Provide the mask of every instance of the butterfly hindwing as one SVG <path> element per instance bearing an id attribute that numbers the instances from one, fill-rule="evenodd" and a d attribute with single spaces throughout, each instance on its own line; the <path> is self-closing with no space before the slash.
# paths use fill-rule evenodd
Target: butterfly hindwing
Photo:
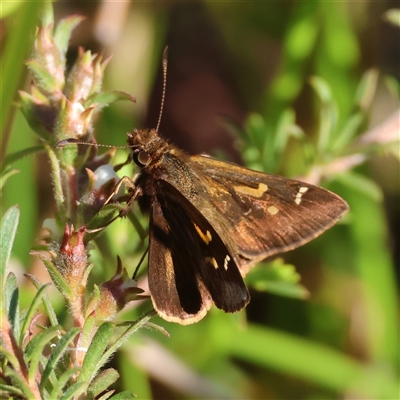
<path id="1" fill-rule="evenodd" d="M 186 265 L 189 255 L 189 248 L 182 246 L 179 253 L 176 251 L 177 244 L 175 244 L 171 235 L 170 227 L 164 217 L 160 206 L 157 202 L 153 207 L 150 219 L 149 250 L 149 286 L 154 306 L 160 316 L 169 321 L 183 324 L 192 323 L 203 318 L 212 304 L 211 296 L 205 288 L 203 283 L 199 280 L 194 271 Z"/>
<path id="2" fill-rule="evenodd" d="M 171 314 L 177 314 L 176 304 L 180 304 L 181 308 L 178 312 L 188 320 L 195 318 L 208 310 L 211 297 L 217 307 L 227 312 L 235 312 L 244 307 L 249 301 L 249 295 L 238 268 L 230 251 L 212 226 L 196 208 L 174 187 L 166 181 L 161 180 L 157 181 L 157 203 L 153 206 L 150 230 L 149 259 L 149 284 L 153 299 L 158 311 L 165 314 L 170 312 L 172 305 L 175 309 Z M 160 279 L 161 275 L 166 279 Z"/>

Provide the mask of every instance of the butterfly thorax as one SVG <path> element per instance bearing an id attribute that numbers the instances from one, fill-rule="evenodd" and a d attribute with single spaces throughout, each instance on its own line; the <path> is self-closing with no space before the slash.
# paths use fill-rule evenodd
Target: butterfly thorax
<path id="1" fill-rule="evenodd" d="M 156 200 L 158 190 L 158 181 L 163 180 L 168 182 L 174 186 L 178 186 L 189 198 L 197 194 L 194 192 L 195 188 L 187 162 L 190 157 L 188 154 L 172 145 L 159 136 L 157 131 L 153 129 L 151 130 L 134 130 L 133 133 L 128 133 L 128 141 L 129 145 L 132 149 L 132 157 L 136 165 L 141 169 L 139 175 L 134 183 L 142 189 L 142 195 L 139 200 L 139 204 L 142 211 L 147 211 Z"/>

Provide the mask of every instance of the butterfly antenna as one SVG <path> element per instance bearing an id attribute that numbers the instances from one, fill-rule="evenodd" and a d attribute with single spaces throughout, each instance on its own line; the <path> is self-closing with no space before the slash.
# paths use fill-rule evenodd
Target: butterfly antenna
<path id="1" fill-rule="evenodd" d="M 122 146 L 109 145 L 105 144 L 100 144 L 89 142 L 81 141 L 77 139 L 72 138 L 68 138 L 60 141 L 53 147 L 56 148 L 64 148 L 66 145 L 71 144 L 84 145 L 97 147 L 114 148 L 120 149 L 122 148 L 126 148 L 130 147 L 126 145 Z"/>
<path id="2" fill-rule="evenodd" d="M 168 46 L 166 46 L 163 55 L 162 65 L 163 69 L 163 85 L 161 103 L 160 111 L 158 121 L 156 128 L 157 133 L 158 132 L 161 121 L 162 114 L 164 105 L 166 89 L 167 72 L 167 68 L 168 60 L 167 61 L 168 55 Z"/>

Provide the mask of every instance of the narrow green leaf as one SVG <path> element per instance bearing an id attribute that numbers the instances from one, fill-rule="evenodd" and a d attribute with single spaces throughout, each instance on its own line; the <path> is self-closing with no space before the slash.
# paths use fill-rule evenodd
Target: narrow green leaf
<path id="1" fill-rule="evenodd" d="M 300 127 L 295 124 L 296 117 L 295 113 L 293 109 L 287 109 L 282 113 L 277 125 L 277 130 L 275 136 L 274 143 L 274 147 L 275 159 L 280 160 L 282 152 L 284 151 L 287 145 L 288 141 L 290 137 L 295 137 L 301 140 L 304 136 L 304 134 Z"/>
<path id="2" fill-rule="evenodd" d="M 19 340 L 19 344 L 22 348 L 23 344 L 24 338 L 29 329 L 29 325 L 30 325 L 35 314 L 41 302 L 41 299 L 44 293 L 44 291 L 50 284 L 51 283 L 46 283 L 48 284 L 43 285 L 37 292 L 32 302 L 24 319 L 24 322 L 22 327 L 21 334 Z"/>
<path id="3" fill-rule="evenodd" d="M 0 230 L 0 279 L 2 283 L 2 289 L 3 294 L 5 279 L 5 275 L 6 267 L 10 257 L 19 221 L 20 212 L 18 206 L 11 206 L 6 212 L 3 217 L 1 221 Z"/>
<path id="4" fill-rule="evenodd" d="M 367 196 L 376 202 L 381 202 L 383 198 L 382 190 L 376 183 L 367 177 L 353 171 L 348 171 L 341 174 L 336 177 L 337 181 Z"/>
<path id="5" fill-rule="evenodd" d="M 45 292 L 42 297 L 42 301 L 46 311 L 46 313 L 49 319 L 52 326 L 54 326 L 58 325 L 58 321 L 57 316 L 47 294 Z M 27 273 L 23 275 L 28 278 L 30 281 L 36 288 L 36 289 L 40 289 L 43 285 L 36 277 L 30 274 Z"/>
<path id="6" fill-rule="evenodd" d="M 292 298 L 304 299 L 309 297 L 309 293 L 306 288 L 299 283 L 301 278 L 299 273 L 298 273 L 293 265 L 284 263 L 283 259 L 277 259 L 267 265 L 261 264 L 255 268 L 252 269 L 246 278 L 246 282 L 257 290 L 262 291 L 267 291 L 279 295 Z"/>
<path id="7" fill-rule="evenodd" d="M 28 374 L 30 383 L 32 382 L 38 372 L 38 367 L 40 359 L 45 347 L 50 344 L 51 340 L 58 335 L 62 327 L 60 326 L 52 326 L 34 336 L 32 340 L 28 344 L 26 348 L 26 358 L 29 362 L 29 370 Z"/>
<path id="8" fill-rule="evenodd" d="M 54 32 L 54 41 L 60 50 L 62 54 L 66 55 L 71 34 L 75 27 L 85 19 L 83 16 L 77 15 L 72 15 L 61 20 L 57 25 Z"/>
<path id="9" fill-rule="evenodd" d="M 371 371 L 369 366 L 351 358 L 327 346 L 291 335 L 284 332 L 249 324 L 246 331 L 241 331 L 239 336 L 230 323 L 225 326 L 220 326 L 218 333 L 218 343 L 219 349 L 225 349 L 230 356 L 238 357 L 238 359 L 287 374 L 295 376 L 336 391 L 343 392 L 350 390 L 361 398 L 393 398 L 397 385 L 382 368 L 378 372 L 376 368 Z"/>
<path id="10" fill-rule="evenodd" d="M 67 349 L 70 343 L 76 336 L 80 332 L 80 328 L 75 327 L 70 330 L 62 337 L 54 349 L 52 347 L 52 351 L 41 377 L 40 388 L 43 390 L 51 373 L 55 368 L 60 359 L 64 353 Z"/>
<path id="11" fill-rule="evenodd" d="M 104 365 L 107 361 L 128 338 L 134 333 L 140 329 L 146 326 L 152 317 L 156 316 L 157 314 L 154 309 L 141 316 L 139 319 L 132 323 L 130 327 L 111 345 L 103 355 L 99 363 L 100 366 Z"/>
<path id="12" fill-rule="evenodd" d="M 2 81 L 0 97 L 0 114 L 2 118 L 0 130 L 4 135 L 2 145 L 7 146 L 6 138 L 7 134 L 6 124 L 10 122 L 11 110 L 14 106 L 13 101 L 16 92 L 26 71 L 24 61 L 29 55 L 32 50 L 32 42 L 38 19 L 38 11 L 43 7 L 43 2 L 22 2 L 21 6 L 13 16 L 12 23 L 7 25 L 7 40 L 4 41 L 1 56 L 1 67 Z M 0 9 L 4 9 L 5 1 L 2 1 Z"/>
<path id="13" fill-rule="evenodd" d="M 110 398 L 114 394 L 115 390 L 110 390 L 107 392 L 105 392 L 102 396 L 98 397 L 98 400 L 106 400 Z"/>
<path id="14" fill-rule="evenodd" d="M 376 69 L 370 69 L 364 73 L 362 78 L 358 86 L 355 98 L 355 102 L 358 107 L 365 112 L 367 112 L 371 106 L 373 100 L 375 96 L 379 75 L 379 71 Z"/>
<path id="15" fill-rule="evenodd" d="M 6 394 L 10 394 L 10 398 L 12 398 L 11 394 L 12 395 L 16 396 L 18 398 L 23 398 L 23 392 L 17 388 L 13 386 L 2 384 L 0 384 L 0 393 L 3 397 Z"/>
<path id="16" fill-rule="evenodd" d="M 337 137 L 332 144 L 331 149 L 330 149 L 332 153 L 338 153 L 342 151 L 345 147 L 349 145 L 351 140 L 356 136 L 359 131 L 362 124 L 365 120 L 365 116 L 363 112 L 358 112 L 347 119 L 343 127 L 340 131 Z"/>
<path id="17" fill-rule="evenodd" d="M 100 372 L 92 382 L 88 389 L 88 393 L 95 398 L 101 393 L 103 392 L 119 378 L 119 374 L 114 368 L 110 368 Z"/>
<path id="18" fill-rule="evenodd" d="M 15 387 L 19 388 L 23 393 L 23 398 L 26 399 L 36 399 L 37 397 L 25 380 L 25 379 L 21 377 L 20 373 L 14 370 L 8 369 L 5 375 L 9 377 L 12 381 Z"/>
<path id="19" fill-rule="evenodd" d="M 86 318 L 84 325 L 82 329 L 82 333 L 80 338 L 79 341 L 79 347 L 84 348 L 88 348 L 92 340 L 92 338 L 96 324 L 95 318 L 92 314 L 90 316 Z"/>
<path id="20" fill-rule="evenodd" d="M 54 24 L 54 15 L 52 3 L 51 1 L 44 1 L 42 11 L 40 17 L 40 21 L 41 25 L 45 27 Z"/>
<path id="21" fill-rule="evenodd" d="M 1 165 L 0 170 L 0 171 L 4 171 L 5 170 L 7 166 L 11 165 L 17 161 L 21 160 L 23 158 L 41 151 L 43 151 L 43 146 L 33 146 L 7 155 L 4 159 Z"/>
<path id="22" fill-rule="evenodd" d="M 7 350 L 2 346 L 0 346 L 0 353 L 4 359 L 8 360 L 8 361 L 13 367 L 13 368 L 17 370 L 19 366 L 19 362 L 17 358 L 14 354 Z"/>
<path id="23" fill-rule="evenodd" d="M 76 399 L 80 396 L 85 393 L 86 382 L 77 382 L 68 388 L 60 398 L 60 400 L 69 400 Z"/>
<path id="24" fill-rule="evenodd" d="M 111 397 L 110 400 L 130 400 L 136 398 L 136 396 L 132 393 L 127 391 L 123 391 Z"/>
<path id="25" fill-rule="evenodd" d="M 130 101 L 134 103 L 136 102 L 135 98 L 131 95 L 125 92 L 116 90 L 111 91 L 103 92 L 90 97 L 85 104 L 86 108 L 96 104 L 96 109 L 101 109 L 117 101 L 124 100 Z"/>
<path id="26" fill-rule="evenodd" d="M 12 328 L 13 334 L 15 338 L 19 338 L 21 330 L 20 329 L 20 323 L 19 300 L 19 291 L 16 278 L 14 274 L 10 272 L 7 277 L 5 284 L 4 295 L 6 310 L 5 310 Z"/>
<path id="27" fill-rule="evenodd" d="M 36 81 L 38 87 L 43 91 L 47 93 L 53 93 L 54 91 L 59 85 L 56 77 L 49 72 L 47 68 L 34 59 L 29 59 L 31 60 L 26 61 L 26 65 L 28 66 L 32 73 L 35 78 L 35 83 Z"/>
<path id="28" fill-rule="evenodd" d="M 0 197 L 2 194 L 2 190 L 4 187 L 8 179 L 12 176 L 19 173 L 20 171 L 16 169 L 7 168 L 1 173 L 0 178 Z"/>
<path id="29" fill-rule="evenodd" d="M 39 258 L 44 264 L 53 282 L 60 292 L 64 297 L 70 297 L 71 295 L 71 289 L 68 284 L 60 273 L 51 261 L 46 258 L 40 253 L 35 251 L 31 251 L 30 254 Z"/>
<path id="30" fill-rule="evenodd" d="M 48 144 L 44 144 L 44 147 L 48 156 L 50 160 L 52 173 L 53 185 L 56 203 L 57 205 L 57 209 L 59 216 L 63 221 L 67 221 L 67 211 L 65 208 L 65 201 L 62 184 L 61 173 L 60 162 L 55 153 L 53 148 L 51 148 Z"/>
<path id="31" fill-rule="evenodd" d="M 60 398 L 64 387 L 70 379 L 70 378 L 76 374 L 81 370 L 77 367 L 66 370 L 60 377 L 59 377 L 57 381 L 54 385 L 53 389 L 49 395 L 50 400 L 51 399 L 56 399 Z"/>
<path id="32" fill-rule="evenodd" d="M 321 102 L 319 127 L 317 148 L 319 153 L 323 155 L 326 154 L 329 142 L 333 132 L 336 127 L 338 117 L 337 114 L 337 106 L 334 100 L 331 89 L 327 82 L 323 79 L 314 75 L 310 80 L 310 83 L 316 92 Z"/>
<path id="33" fill-rule="evenodd" d="M 98 329 L 92 340 L 85 357 L 83 362 L 82 367 L 81 373 L 78 379 L 78 382 L 83 382 L 88 386 L 98 371 L 104 364 L 108 359 L 108 358 L 101 363 L 102 357 L 108 345 L 113 333 L 114 329 L 114 324 L 108 322 L 104 322 Z"/>

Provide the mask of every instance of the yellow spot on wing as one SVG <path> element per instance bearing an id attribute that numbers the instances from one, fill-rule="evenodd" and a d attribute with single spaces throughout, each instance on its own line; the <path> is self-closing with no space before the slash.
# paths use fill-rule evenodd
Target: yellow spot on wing
<path id="1" fill-rule="evenodd" d="M 268 191 L 268 187 L 267 185 L 263 183 L 259 183 L 258 188 L 254 188 L 247 186 L 234 186 L 235 190 L 243 194 L 258 198 L 260 198 Z"/>
<path id="2" fill-rule="evenodd" d="M 198 234 L 203 241 L 204 242 L 208 245 L 211 240 L 212 240 L 212 236 L 210 232 L 207 229 L 206 234 L 203 233 L 199 227 L 195 224 L 194 225 L 194 226 Z"/>
<path id="3" fill-rule="evenodd" d="M 279 209 L 278 208 L 274 206 L 271 206 L 267 208 L 268 213 L 272 215 L 276 215 L 279 211 Z"/>
<path id="4" fill-rule="evenodd" d="M 231 259 L 229 255 L 226 255 L 224 262 L 224 269 L 227 270 L 228 268 L 228 264 Z"/>
<path id="5" fill-rule="evenodd" d="M 300 187 L 297 194 L 296 193 L 295 202 L 298 206 L 301 203 L 303 194 L 307 192 L 310 189 L 307 187 Z"/>
<path id="6" fill-rule="evenodd" d="M 205 257 L 205 261 L 209 263 L 213 266 L 214 266 L 215 269 L 218 269 L 218 265 L 216 259 L 213 257 Z"/>

